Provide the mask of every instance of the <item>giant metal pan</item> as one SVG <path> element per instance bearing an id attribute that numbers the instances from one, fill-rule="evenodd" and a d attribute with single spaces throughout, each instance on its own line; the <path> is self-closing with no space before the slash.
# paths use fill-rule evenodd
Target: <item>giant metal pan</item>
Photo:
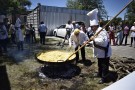
<path id="1" fill-rule="evenodd" d="M 40 53 L 42 52 L 35 54 L 35 57 L 38 62 L 49 65 L 62 65 L 72 63 L 75 61 L 75 56 L 73 59 L 69 60 L 57 60 L 57 62 L 53 62 L 46 60 L 42 60 L 38 58 L 38 55 L 42 54 Z"/>

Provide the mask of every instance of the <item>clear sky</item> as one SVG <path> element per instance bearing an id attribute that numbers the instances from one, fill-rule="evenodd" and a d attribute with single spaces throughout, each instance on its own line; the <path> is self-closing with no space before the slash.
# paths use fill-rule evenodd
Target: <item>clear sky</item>
<path id="1" fill-rule="evenodd" d="M 108 16 L 114 17 L 112 16 L 114 16 L 128 4 L 131 0 L 103 0 L 103 3 L 108 14 Z M 117 17 L 121 17 L 124 18 L 124 13 L 127 11 L 125 10 Z"/>
<path id="2" fill-rule="evenodd" d="M 132 1 L 130 0 L 103 0 L 103 3 L 108 14 L 108 16 L 111 16 L 108 18 L 111 18 L 117 14 L 124 6 L 128 4 L 128 2 Z M 66 4 L 67 0 L 29 0 L 32 2 L 32 6 L 29 8 L 31 9 L 35 8 L 37 5 L 37 3 L 41 3 L 41 5 L 54 6 L 62 7 L 66 7 Z M 124 11 L 118 16 L 124 18 L 124 15 L 125 11 Z"/>

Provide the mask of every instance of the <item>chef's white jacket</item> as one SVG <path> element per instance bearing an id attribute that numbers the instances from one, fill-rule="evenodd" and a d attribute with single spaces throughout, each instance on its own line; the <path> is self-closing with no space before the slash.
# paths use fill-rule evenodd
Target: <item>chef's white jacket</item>
<path id="1" fill-rule="evenodd" d="M 107 31 L 105 30 L 101 31 L 97 36 L 97 38 L 96 36 L 94 40 L 97 45 L 105 47 L 107 46 L 109 41 L 109 37 Z M 101 49 L 96 47 L 93 45 L 93 47 L 94 57 L 101 58 L 105 58 L 105 51 Z M 112 52 L 110 44 L 109 45 L 108 50 L 107 57 L 110 57 L 112 54 Z M 96 33 L 102 29 L 100 26 L 96 31 L 95 33 Z"/>

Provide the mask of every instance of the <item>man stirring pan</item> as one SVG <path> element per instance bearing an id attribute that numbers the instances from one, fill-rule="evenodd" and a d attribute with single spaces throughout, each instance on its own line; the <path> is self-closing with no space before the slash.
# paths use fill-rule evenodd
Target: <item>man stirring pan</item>
<path id="1" fill-rule="evenodd" d="M 69 39 L 69 44 L 70 48 L 72 45 L 72 42 L 73 40 L 73 44 L 75 48 L 75 51 L 78 50 L 78 47 L 83 45 L 88 39 L 87 35 L 82 31 L 78 29 L 75 29 L 73 33 L 71 35 Z M 81 53 L 83 63 L 86 59 L 85 56 L 85 47 L 84 47 L 82 48 L 81 49 Z M 79 57 L 79 52 L 77 52 L 76 55 L 76 65 L 78 63 Z"/>

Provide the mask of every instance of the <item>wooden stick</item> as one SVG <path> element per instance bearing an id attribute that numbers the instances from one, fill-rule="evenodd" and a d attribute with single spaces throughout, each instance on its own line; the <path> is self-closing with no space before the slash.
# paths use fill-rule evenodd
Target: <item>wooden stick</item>
<path id="1" fill-rule="evenodd" d="M 133 0 L 131 0 L 123 9 L 110 20 L 100 31 L 95 34 L 94 35 L 95 38 L 103 29 L 106 29 L 104 28 L 108 25 L 120 14 L 127 6 L 131 4 Z M 92 41 L 91 37 L 87 42 L 85 42 L 82 46 L 77 49 L 79 50 L 77 50 L 69 56 L 66 60 L 67 60 L 76 53 L 88 43 L 88 42 Z"/>
<path id="2" fill-rule="evenodd" d="M 110 63 L 113 67 L 115 72 L 117 70 L 114 64 L 110 61 Z"/>

